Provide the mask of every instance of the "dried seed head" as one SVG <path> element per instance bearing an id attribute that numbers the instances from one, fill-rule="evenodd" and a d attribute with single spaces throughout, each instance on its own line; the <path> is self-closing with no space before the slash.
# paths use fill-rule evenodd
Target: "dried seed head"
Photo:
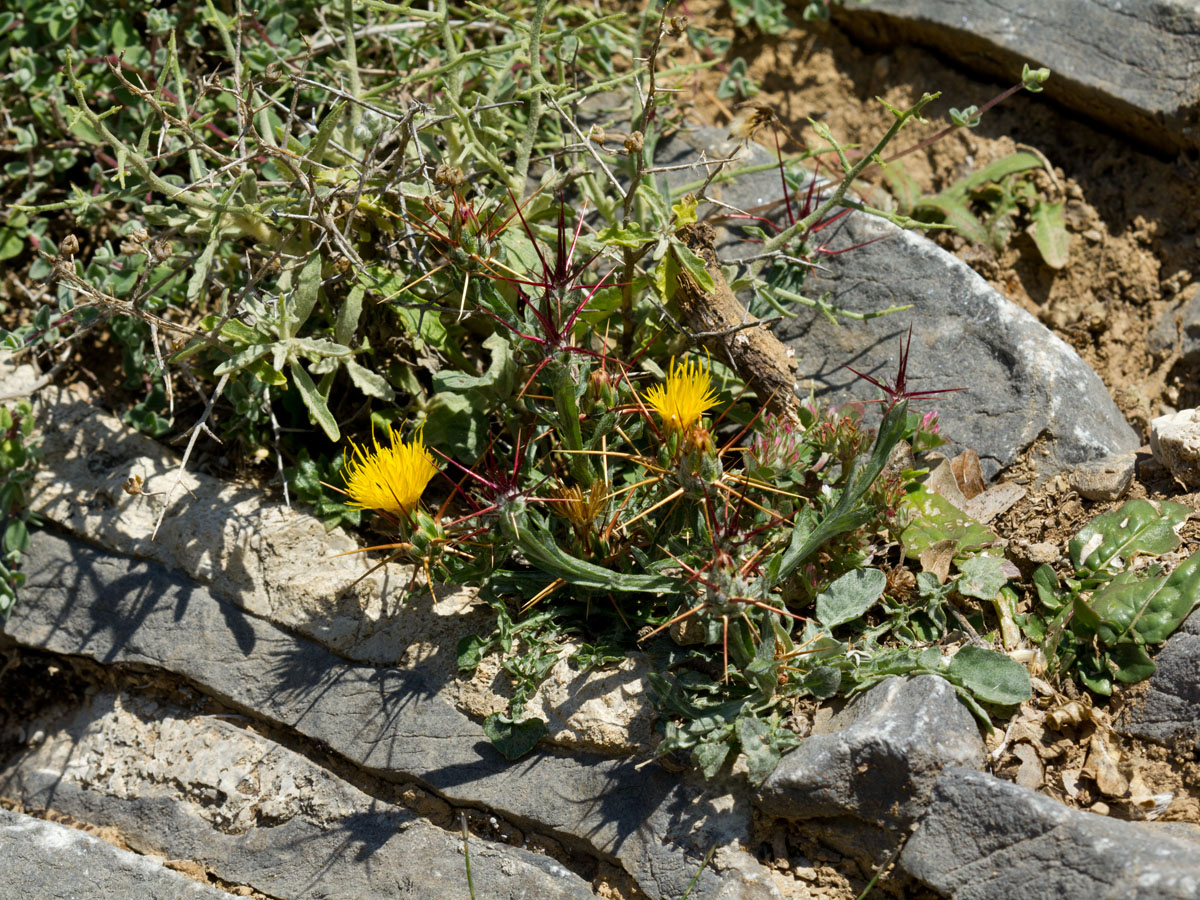
<path id="1" fill-rule="evenodd" d="M 435 170 L 434 181 L 438 184 L 455 189 L 461 188 L 465 184 L 466 178 L 462 169 L 456 166 L 452 166 L 445 164 L 439 164 Z"/>
<path id="2" fill-rule="evenodd" d="M 162 239 L 155 239 L 150 242 L 148 248 L 150 258 L 156 262 L 164 262 L 170 259 L 173 254 L 173 247 L 169 241 Z"/>
<path id="3" fill-rule="evenodd" d="M 672 37 L 681 35 L 686 33 L 688 27 L 689 21 L 688 17 L 684 15 L 677 15 L 668 19 L 664 24 L 664 30 L 667 35 Z"/>
<path id="4" fill-rule="evenodd" d="M 747 112 L 732 123 L 730 127 L 730 137 L 742 140 L 750 139 L 758 130 L 774 121 L 775 115 L 772 108 L 763 104 L 753 104 L 746 104 L 749 108 Z"/>
<path id="5" fill-rule="evenodd" d="M 344 256 L 340 256 L 332 262 L 334 270 L 339 274 L 347 274 L 351 269 L 352 264 L 350 260 Z"/>
<path id="6" fill-rule="evenodd" d="M 263 75 L 263 81 L 273 84 L 279 81 L 281 77 L 281 70 L 279 64 L 275 62 L 270 62 L 266 68 Z"/>
<path id="7" fill-rule="evenodd" d="M 72 232 L 64 237 L 59 247 L 59 256 L 62 257 L 74 256 L 79 250 L 79 241 Z"/>
<path id="8" fill-rule="evenodd" d="M 134 496 L 142 494 L 143 492 L 144 478 L 140 475 L 134 474 L 124 481 L 122 485 L 123 490 L 128 494 Z"/>
<path id="9" fill-rule="evenodd" d="M 607 138 L 607 136 L 603 128 L 598 125 L 593 125 L 589 135 L 590 140 L 597 144 L 603 145 Z"/>
<path id="10" fill-rule="evenodd" d="M 644 144 L 644 134 L 640 131 L 634 131 L 624 140 L 624 148 L 627 154 L 631 156 L 642 151 Z"/>

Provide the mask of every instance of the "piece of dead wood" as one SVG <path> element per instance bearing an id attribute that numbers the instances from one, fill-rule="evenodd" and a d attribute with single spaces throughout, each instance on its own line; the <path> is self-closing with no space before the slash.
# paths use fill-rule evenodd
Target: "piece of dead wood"
<path id="1" fill-rule="evenodd" d="M 676 233 L 680 240 L 703 260 L 714 286 L 712 291 L 706 291 L 684 271 L 680 271 L 675 298 L 682 322 L 712 355 L 727 360 L 772 413 L 795 420 L 798 403 L 795 392 L 796 366 L 793 353 L 754 317 L 749 315 L 727 284 L 715 254 L 715 233 L 711 226 L 700 223 L 683 227 Z"/>

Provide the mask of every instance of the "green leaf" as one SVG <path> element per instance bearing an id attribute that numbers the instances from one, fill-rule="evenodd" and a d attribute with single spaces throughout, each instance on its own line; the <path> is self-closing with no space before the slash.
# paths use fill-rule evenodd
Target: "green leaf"
<path id="1" fill-rule="evenodd" d="M 8 524 L 3 537 L 3 548 L 6 554 L 14 552 L 21 553 L 28 549 L 29 539 L 28 529 L 25 521 L 21 519 L 14 519 Z"/>
<path id="2" fill-rule="evenodd" d="M 1059 585 L 1057 575 L 1052 567 L 1046 564 L 1042 564 L 1034 571 L 1033 582 L 1040 601 L 1045 608 L 1052 611 L 1056 611 L 1062 608 L 1062 601 L 1057 594 Z"/>
<path id="3" fill-rule="evenodd" d="M 483 730 L 496 748 L 507 760 L 512 761 L 524 756 L 532 750 L 539 739 L 548 733 L 545 721 L 537 717 L 515 722 L 509 716 L 499 713 L 493 713 L 486 718 L 483 725 Z"/>
<path id="4" fill-rule="evenodd" d="M 361 315 L 365 290 L 364 286 L 356 283 L 350 290 L 342 305 L 338 310 L 335 325 L 335 339 L 337 343 L 348 346 L 352 344 Z"/>
<path id="5" fill-rule="evenodd" d="M 326 115 L 309 145 L 305 154 L 306 159 L 302 165 L 302 170 L 310 174 L 314 168 L 314 164 L 322 162 L 330 141 L 342 119 L 343 114 L 347 101 L 342 100 L 335 104 Z"/>
<path id="6" fill-rule="evenodd" d="M 983 556 L 972 556 L 959 567 L 962 574 L 957 583 L 957 589 L 960 594 L 986 601 L 993 601 L 1008 580 L 1003 570 L 1003 562 L 999 558 Z"/>
<path id="7" fill-rule="evenodd" d="M 476 409 L 469 396 L 453 392 L 444 392 L 434 395 L 426 407 L 423 426 L 425 443 L 429 446 L 436 446 L 444 452 L 448 451 L 465 459 L 476 459 L 482 449 L 482 436 L 487 427 L 484 414 Z"/>
<path id="8" fill-rule="evenodd" d="M 704 292 L 711 292 L 714 288 L 714 282 L 706 267 L 703 259 L 696 254 L 688 247 L 680 241 L 672 239 L 671 244 L 671 255 L 675 256 L 682 270 L 686 271 Z"/>
<path id="9" fill-rule="evenodd" d="M 970 645 L 961 648 L 952 659 L 946 673 L 949 679 L 969 691 L 980 701 L 1003 706 L 1013 706 L 1032 698 L 1032 689 L 1029 673 L 1023 666 L 1004 654 Z"/>
<path id="10" fill-rule="evenodd" d="M 688 194 L 677 203 L 672 205 L 671 208 L 674 218 L 673 224 L 676 228 L 680 228 L 685 225 L 694 224 L 697 220 L 696 212 L 697 206 L 697 198 L 692 194 Z"/>
<path id="11" fill-rule="evenodd" d="M 818 666 L 793 682 L 794 686 L 810 694 L 818 700 L 828 699 L 837 693 L 841 685 L 841 672 L 830 666 Z"/>
<path id="12" fill-rule="evenodd" d="M 1124 683 L 1137 683 L 1146 679 L 1155 673 L 1156 667 L 1145 648 L 1131 642 L 1125 642 L 1120 644 L 1109 651 L 1108 657 L 1116 679 Z"/>
<path id="13" fill-rule="evenodd" d="M 511 536 L 529 560 L 545 572 L 569 583 L 604 591 L 620 591 L 650 593 L 671 593 L 680 589 L 677 579 L 661 576 L 624 574 L 575 558 L 561 549 L 549 533 L 532 527 L 521 528 L 517 534 L 507 517 L 502 517 L 501 522 L 506 529 L 514 532 Z"/>
<path id="14" fill-rule="evenodd" d="M 214 369 L 214 375 L 219 376 L 232 373 L 248 366 L 264 356 L 273 349 L 271 344 L 263 343 L 249 346 L 245 349 L 236 353 Z"/>
<path id="15" fill-rule="evenodd" d="M 25 242 L 22 234 L 12 227 L 0 227 L 0 261 L 7 260 L 19 255 L 23 251 Z"/>
<path id="16" fill-rule="evenodd" d="M 1120 557 L 1126 560 L 1139 553 L 1162 554 L 1175 549 L 1180 543 L 1177 531 L 1189 517 L 1191 510 L 1184 505 L 1168 501 L 1157 504 L 1142 498 L 1128 502 L 1118 509 L 1095 517 L 1068 545 L 1070 556 L 1075 568 L 1103 572 Z"/>
<path id="17" fill-rule="evenodd" d="M 320 253 L 314 251 L 310 255 L 299 275 L 297 286 L 293 295 L 289 316 L 291 320 L 286 337 L 295 337 L 309 317 L 317 301 L 321 284 L 322 259 Z"/>
<path id="18" fill-rule="evenodd" d="M 491 641 L 484 639 L 477 635 L 467 635 L 459 640 L 456 650 L 457 666 L 460 671 L 472 671 L 477 668 L 484 655 L 491 645 Z"/>
<path id="19" fill-rule="evenodd" d="M 731 747 L 728 741 L 723 738 L 719 739 L 702 741 L 694 746 L 692 750 L 693 763 L 700 769 L 706 778 L 712 779 L 720 770 L 729 754 Z"/>
<path id="20" fill-rule="evenodd" d="M 671 252 L 666 252 L 659 261 L 654 272 L 654 283 L 658 293 L 664 302 L 669 302 L 674 296 L 678 286 L 678 276 L 681 270 L 677 257 Z"/>
<path id="21" fill-rule="evenodd" d="M 967 195 L 976 191 L 989 182 L 999 182 L 1014 174 L 1045 167 L 1041 157 L 1032 153 L 1021 151 L 1002 158 L 959 181 L 944 191 L 942 195 L 951 194 Z"/>
<path id="22" fill-rule="evenodd" d="M 347 359 L 344 363 L 347 372 L 354 383 L 365 395 L 389 401 L 394 400 L 395 396 L 393 389 L 383 377 L 364 367 L 352 359 Z"/>
<path id="23" fill-rule="evenodd" d="M 214 228 L 202 252 L 197 260 L 191 276 L 188 281 L 185 293 L 186 300 L 190 303 L 195 301 L 200 295 L 208 276 L 216 251 L 220 244 L 220 228 Z"/>
<path id="24" fill-rule="evenodd" d="M 655 242 L 658 237 L 655 233 L 643 230 L 639 224 L 635 223 L 622 224 L 614 223 L 597 233 L 596 237 L 601 243 L 612 246 L 618 246 L 633 249 L 639 249 L 649 243 Z"/>
<path id="25" fill-rule="evenodd" d="M 886 576 L 880 569 L 868 568 L 850 571 L 836 580 L 816 598 L 816 611 L 818 620 L 826 627 L 831 628 L 859 618 L 880 599 L 886 587 Z"/>
<path id="26" fill-rule="evenodd" d="M 900 535 L 906 556 L 912 559 L 919 558 L 920 554 L 934 544 L 946 540 L 955 540 L 957 547 L 954 555 L 959 558 L 992 545 L 999 539 L 994 533 L 955 507 L 948 500 L 921 486 L 905 496 L 901 504 L 909 513 L 909 524 Z"/>
<path id="27" fill-rule="evenodd" d="M 752 785 L 760 785 L 774 771 L 781 759 L 781 753 L 771 738 L 771 730 L 767 723 L 757 718 L 746 716 L 738 720 L 736 728 L 739 741 L 746 759 L 748 771 L 748 779 Z"/>
<path id="28" fill-rule="evenodd" d="M 1132 634 L 1146 644 L 1157 644 L 1166 640 L 1200 602 L 1200 551 L 1187 559 L 1168 576 L 1137 578 L 1133 573 L 1120 577 L 1093 595 L 1090 606 L 1098 621 L 1096 625 L 1097 635 L 1103 643 L 1113 646 Z"/>
<path id="29" fill-rule="evenodd" d="M 1046 264 L 1054 269 L 1063 269 L 1069 260 L 1070 236 L 1066 227 L 1063 202 L 1051 203 L 1040 201 L 1035 203 L 1030 212 L 1031 224 L 1029 232 Z"/>
<path id="30" fill-rule="evenodd" d="M 297 388 L 305 405 L 308 409 L 314 421 L 322 428 L 329 440 L 335 442 L 340 439 L 340 431 L 337 424 L 329 410 L 326 399 L 318 390 L 311 377 L 297 362 L 292 361 L 289 366 L 293 382 Z"/>
<path id="31" fill-rule="evenodd" d="M 477 376 L 444 368 L 433 376 L 433 387 L 436 394 L 444 392 L 463 394 L 474 392 L 475 405 L 482 413 L 496 407 L 510 396 L 515 386 L 516 364 L 509 341 L 502 333 L 494 333 L 482 345 L 489 351 L 491 358 L 488 369 L 481 375 Z"/>

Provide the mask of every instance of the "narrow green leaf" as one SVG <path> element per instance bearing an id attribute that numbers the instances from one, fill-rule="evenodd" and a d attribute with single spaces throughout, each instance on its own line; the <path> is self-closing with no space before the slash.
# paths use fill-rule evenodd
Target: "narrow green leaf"
<path id="1" fill-rule="evenodd" d="M 302 399 L 315 422 L 322 427 L 329 440 L 336 442 L 340 439 L 340 431 L 337 424 L 328 408 L 326 400 L 318 390 L 311 377 L 297 362 L 292 361 L 289 365 L 293 383 L 299 391 Z"/>
<path id="2" fill-rule="evenodd" d="M 319 252 L 314 251 L 310 255 L 300 273 L 289 312 L 292 320 L 289 337 L 295 337 L 309 317 L 317 301 L 321 282 L 322 260 Z"/>
<path id="3" fill-rule="evenodd" d="M 394 400 L 395 395 L 393 389 L 383 377 L 367 369 L 352 359 L 347 359 L 343 364 L 352 381 L 365 395 L 388 401 Z"/>
<path id="4" fill-rule="evenodd" d="M 343 113 L 347 102 L 343 100 L 336 103 L 330 110 L 322 121 L 316 134 L 305 152 L 306 159 L 302 166 L 304 171 L 311 174 L 315 164 L 323 161 L 330 141 L 342 120 Z"/>
<path id="5" fill-rule="evenodd" d="M 365 290 L 364 286 L 356 283 L 350 290 L 338 312 L 335 324 L 335 339 L 337 343 L 348 346 L 352 345 L 361 315 Z"/>
<path id="6" fill-rule="evenodd" d="M 703 291 L 710 292 L 714 289 L 714 282 L 705 265 L 704 260 L 679 240 L 672 239 L 671 244 L 671 250 L 682 270 L 686 271 Z"/>
<path id="7" fill-rule="evenodd" d="M 638 575 L 619 573 L 571 556 L 560 548 L 549 533 L 527 527 L 512 535 L 523 553 L 536 565 L 548 574 L 561 578 L 569 583 L 604 591 L 619 591 L 649 593 L 670 593 L 679 589 L 678 579 L 661 576 Z M 508 518 L 501 518 L 502 523 L 508 527 Z"/>

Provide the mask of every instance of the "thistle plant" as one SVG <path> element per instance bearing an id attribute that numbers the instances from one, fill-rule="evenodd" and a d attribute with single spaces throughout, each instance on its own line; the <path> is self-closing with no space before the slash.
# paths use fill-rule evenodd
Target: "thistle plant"
<path id="1" fill-rule="evenodd" d="M 860 409 L 805 406 L 764 386 L 741 349 L 752 334 L 734 292 L 743 288 L 786 314 L 798 303 L 838 310 L 801 292 L 816 257 L 842 251 L 828 243 L 866 169 L 936 95 L 894 110 L 890 129 L 856 162 L 831 133 L 821 180 L 776 147 L 788 215 L 731 277 L 691 239 L 726 212 L 709 189 L 742 174 L 731 160 L 707 161 L 707 176 L 673 195 L 654 156 L 683 118 L 674 98 L 709 64 L 692 43 L 699 30 L 656 3 L 635 17 L 542 0 L 496 10 L 447 1 L 429 9 L 404 1 L 230 16 L 209 4 L 189 18 L 143 8 L 154 28 L 137 47 L 89 8 L 41 37 L 53 43 L 71 29 L 87 47 L 43 66 L 32 96 L 8 94 L 17 117 L 57 137 L 51 169 L 90 166 L 88 191 L 62 180 L 28 185 L 29 171 L 2 182 L 13 203 L 0 248 L 42 293 L 3 342 L 14 354 L 66 360 L 85 334 L 112 331 L 146 394 L 131 401 L 128 419 L 158 436 L 184 441 L 183 469 L 211 433 L 238 459 L 270 459 L 284 500 L 294 491 L 332 521 L 362 520 L 387 541 L 368 549 L 410 563 L 431 588 L 443 580 L 477 586 L 497 611 L 497 630 L 459 647 L 464 669 L 497 651 L 516 686 L 514 705 L 485 726 L 507 756 L 530 750 L 545 729 L 524 707 L 569 630 L 593 647 L 592 660 L 627 652 L 654 654 L 663 753 L 686 751 L 710 775 L 740 756 L 758 779 L 794 740 L 782 712 L 796 697 L 851 693 L 889 674 L 939 670 L 976 706 L 1017 702 L 991 675 L 1012 675 L 983 649 L 948 668 L 933 642 L 947 640 L 941 593 L 928 587 L 917 610 L 883 576 L 905 566 L 899 535 L 913 513 L 904 503 L 920 472 L 883 473 L 897 444 L 933 442 L 933 423 L 908 407 L 941 392 L 906 388 L 907 347 L 877 429 L 865 426 Z M 690 326 L 681 297 L 702 306 L 720 296 L 735 306 L 728 330 Z M 615 114 L 596 109 L 614 91 L 627 96 Z M 31 47 L 40 39 L 24 21 L 14 28 Z M 97 224 L 124 219 L 114 243 Z M 7 508 L 8 528 L 20 538 L 19 509 Z"/>

